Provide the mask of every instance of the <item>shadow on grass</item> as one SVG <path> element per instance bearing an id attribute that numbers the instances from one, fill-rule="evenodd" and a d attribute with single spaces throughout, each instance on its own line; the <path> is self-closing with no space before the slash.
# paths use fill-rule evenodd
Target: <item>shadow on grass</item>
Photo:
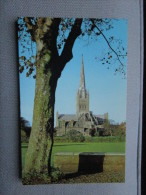
<path id="1" fill-rule="evenodd" d="M 85 175 L 89 175 L 97 173 L 99 173 L 103 172 L 103 167 L 104 159 L 105 155 L 103 154 L 100 155 L 92 152 L 84 152 L 79 154 L 79 159 L 78 172 L 75 173 L 71 173 L 65 174 L 64 178 L 66 179 L 80 177 L 78 176 Z"/>

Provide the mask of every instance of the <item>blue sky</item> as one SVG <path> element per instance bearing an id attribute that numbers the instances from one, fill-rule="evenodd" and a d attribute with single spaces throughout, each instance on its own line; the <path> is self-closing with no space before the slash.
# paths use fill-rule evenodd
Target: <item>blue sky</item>
<path id="1" fill-rule="evenodd" d="M 126 103 L 127 85 L 127 81 L 120 73 L 114 74 L 114 67 L 116 66 L 116 62 L 112 65 L 110 69 L 107 69 L 107 66 L 102 64 L 100 60 L 98 60 L 108 48 L 107 44 L 104 39 L 100 36 L 97 41 L 90 40 L 89 42 L 81 39 L 77 39 L 74 45 L 73 50 L 73 58 L 66 66 L 62 73 L 61 77 L 58 81 L 56 93 L 55 110 L 55 114 L 57 110 L 61 114 L 76 114 L 76 93 L 79 86 L 80 79 L 81 59 L 83 53 L 84 68 L 85 74 L 86 87 L 89 92 L 89 97 L 90 111 L 93 111 L 94 114 L 103 114 L 107 112 L 109 113 L 109 118 L 119 123 L 126 120 Z M 35 89 L 35 80 L 31 77 L 27 78 L 24 70 L 24 73 L 20 74 L 20 97 L 21 115 L 26 119 L 32 124 L 33 109 L 33 105 Z M 106 37 L 113 36 L 122 40 L 123 42 L 123 46 L 127 49 L 127 20 L 120 19 L 113 22 L 114 28 L 106 33 Z M 18 48 L 21 50 L 21 47 Z"/>

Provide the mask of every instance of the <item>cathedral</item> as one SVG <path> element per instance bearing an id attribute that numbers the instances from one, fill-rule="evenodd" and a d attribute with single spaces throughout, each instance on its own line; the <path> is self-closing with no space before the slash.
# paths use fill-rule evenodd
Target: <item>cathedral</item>
<path id="1" fill-rule="evenodd" d="M 96 115 L 89 111 L 89 93 L 86 88 L 85 82 L 84 65 L 83 61 L 83 57 L 82 55 L 81 68 L 80 79 L 80 83 L 79 87 L 77 91 L 76 100 L 76 114 L 59 114 L 57 111 L 56 116 L 56 127 L 57 136 L 61 136 L 66 134 L 68 131 L 72 130 L 76 130 L 80 132 L 85 136 L 90 136 L 90 133 L 91 129 L 94 129 L 96 133 L 100 135 L 100 131 L 101 133 L 103 130 L 103 125 L 106 120 L 108 120 L 108 113 L 106 113 L 102 115 Z"/>

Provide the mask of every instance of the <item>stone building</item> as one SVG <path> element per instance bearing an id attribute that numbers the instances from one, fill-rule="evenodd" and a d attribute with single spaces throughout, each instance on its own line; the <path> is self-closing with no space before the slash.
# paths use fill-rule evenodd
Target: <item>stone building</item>
<path id="1" fill-rule="evenodd" d="M 89 93 L 86 88 L 85 81 L 84 67 L 83 60 L 83 55 L 82 57 L 81 68 L 80 79 L 80 83 L 79 87 L 77 91 L 76 100 L 76 114 L 59 114 L 57 111 L 56 116 L 56 128 L 57 136 L 61 136 L 66 134 L 69 131 L 73 129 L 78 131 L 82 133 L 83 135 L 88 136 L 90 135 L 90 131 L 91 129 L 95 129 L 96 132 L 100 134 L 100 133 L 103 129 L 103 125 L 106 120 L 108 120 L 108 113 L 106 113 L 102 115 L 96 115 L 89 111 Z"/>

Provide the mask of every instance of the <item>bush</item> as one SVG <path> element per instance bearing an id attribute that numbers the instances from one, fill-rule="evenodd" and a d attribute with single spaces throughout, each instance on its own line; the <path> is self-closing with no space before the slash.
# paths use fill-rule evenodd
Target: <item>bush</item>
<path id="1" fill-rule="evenodd" d="M 51 170 L 51 182 L 55 182 L 63 178 L 64 174 L 61 172 L 59 168 L 56 168 L 52 167 Z"/>
<path id="2" fill-rule="evenodd" d="M 89 134 L 90 135 L 93 137 L 94 135 L 95 137 L 96 132 L 95 128 L 91 128 L 93 129 L 90 129 Z"/>
<path id="3" fill-rule="evenodd" d="M 66 137 L 68 141 L 77 142 L 84 142 L 85 140 L 85 138 L 81 132 L 75 130 L 71 130 L 66 133 Z"/>
<path id="4" fill-rule="evenodd" d="M 22 183 L 25 185 L 29 185 L 40 184 L 51 183 L 51 178 L 50 175 L 49 177 L 47 172 L 43 174 L 39 173 L 38 173 L 34 171 L 32 173 L 32 170 L 29 174 L 28 172 L 27 174 L 22 172 Z"/>
<path id="5" fill-rule="evenodd" d="M 27 173 L 22 172 L 22 181 L 24 185 L 35 184 L 42 184 L 56 182 L 60 180 L 64 177 L 64 175 L 60 170 L 59 168 L 51 167 L 51 173 L 52 174 L 48 175 L 48 172 L 43 173 L 43 174 L 35 172 L 34 170 L 33 172 L 31 171 L 32 172 L 25 174 Z"/>
<path id="6" fill-rule="evenodd" d="M 21 142 L 24 143 L 28 143 L 29 142 L 29 138 L 24 130 L 21 130 Z"/>

